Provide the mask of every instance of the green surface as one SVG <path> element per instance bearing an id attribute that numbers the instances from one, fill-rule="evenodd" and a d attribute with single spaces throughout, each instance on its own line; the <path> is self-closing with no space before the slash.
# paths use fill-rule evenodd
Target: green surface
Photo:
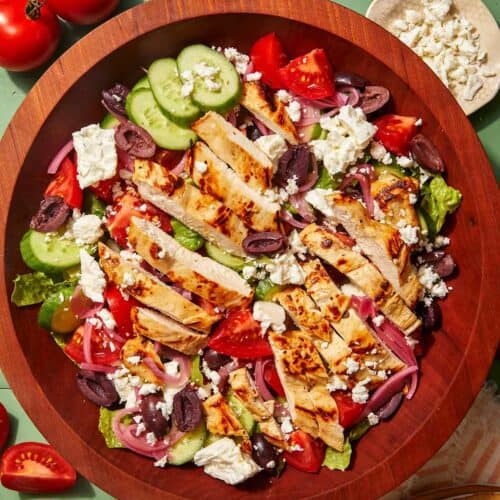
<path id="1" fill-rule="evenodd" d="M 9 121 L 29 90 L 47 67 L 36 71 L 25 73 L 9 73 L 0 69 L 0 135 L 3 133 Z M 498 141 L 500 134 L 500 99 L 498 95 L 494 100 L 471 117 L 471 122 L 476 129 L 494 167 L 498 178 L 500 174 L 500 145 Z M 4 378 L 0 372 L 0 400 L 6 407 L 11 417 L 12 431 L 9 444 L 31 440 L 44 441 L 42 437 L 15 399 Z M 37 496 L 20 494 L 7 490 L 0 486 L 0 499 L 5 500 L 24 498 L 67 498 L 88 499 L 95 498 L 101 500 L 112 498 L 80 477 L 74 490 L 61 495 Z M 60 53 L 67 48 L 75 41 L 90 30 L 86 28 L 70 27 L 66 26 L 64 32 L 64 41 Z M 340 0 L 339 3 L 363 14 L 371 1 L 368 0 Z M 492 12 L 497 20 L 500 19 L 500 0 L 486 0 L 485 2 Z M 500 375 L 500 363 L 496 362 L 489 376 L 499 383 Z M 121 5 L 121 11 L 142 2 L 140 0 L 122 0 Z"/>

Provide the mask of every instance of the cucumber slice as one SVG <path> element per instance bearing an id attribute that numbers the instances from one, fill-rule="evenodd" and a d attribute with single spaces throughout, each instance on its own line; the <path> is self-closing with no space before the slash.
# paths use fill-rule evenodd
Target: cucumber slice
<path id="1" fill-rule="evenodd" d="M 214 260 L 228 267 L 237 271 L 241 271 L 246 264 L 245 259 L 235 256 L 224 251 L 207 241 L 205 244 L 205 249 L 208 256 Z"/>
<path id="2" fill-rule="evenodd" d="M 70 307 L 70 300 L 74 292 L 74 288 L 68 287 L 52 294 L 44 301 L 39 311 L 38 318 L 38 322 L 41 327 L 59 334 L 65 334 L 74 332 L 81 322 L 72 311 Z"/>
<path id="3" fill-rule="evenodd" d="M 227 400 L 229 405 L 237 417 L 243 427 L 247 432 L 250 436 L 253 432 L 256 424 L 255 420 L 251 414 L 238 397 L 233 394 L 232 391 L 228 391 Z"/>
<path id="4" fill-rule="evenodd" d="M 203 446 L 206 447 L 221 439 L 222 437 L 223 436 L 213 434 L 209 432 L 208 431 L 206 439 Z"/>
<path id="5" fill-rule="evenodd" d="M 195 355 L 192 359 L 190 381 L 200 386 L 202 386 L 204 381 L 203 380 L 203 376 L 200 367 L 200 357 L 199 355 Z"/>
<path id="6" fill-rule="evenodd" d="M 111 114 L 107 113 L 100 123 L 100 127 L 103 129 L 111 129 L 117 127 L 120 123 L 120 121 Z"/>
<path id="7" fill-rule="evenodd" d="M 301 129 L 301 140 L 304 142 L 308 142 L 312 140 L 321 139 L 319 138 L 323 139 L 327 137 L 322 137 L 323 133 L 328 131 L 322 129 L 319 123 L 316 123 L 305 127 Z"/>
<path id="8" fill-rule="evenodd" d="M 58 234 L 50 234 L 38 232 L 31 229 L 26 232 L 21 241 L 20 246 L 21 255 L 27 266 L 34 270 L 43 272 L 47 274 L 55 274 L 80 264 L 80 248 L 71 240 L 62 239 Z"/>
<path id="9" fill-rule="evenodd" d="M 256 287 L 255 292 L 255 297 L 257 300 L 268 301 L 272 301 L 273 296 L 277 293 L 281 291 L 285 288 L 284 286 L 275 284 L 269 279 L 265 279 L 259 281 Z"/>
<path id="10" fill-rule="evenodd" d="M 184 71 L 189 71 L 195 76 L 194 89 L 191 96 L 193 101 L 204 110 L 213 110 L 222 113 L 227 112 L 238 103 L 240 99 L 242 86 L 240 78 L 234 66 L 220 53 L 202 44 L 198 44 L 184 48 L 179 55 L 177 59 L 177 63 L 181 76 Z M 210 67 L 216 67 L 219 71 L 210 80 L 220 87 L 212 90 L 207 86 L 208 79 L 197 75 L 196 70 L 199 64 L 204 64 Z"/>
<path id="11" fill-rule="evenodd" d="M 167 118 L 157 103 L 151 90 L 147 89 L 140 89 L 131 93 L 127 102 L 127 112 L 132 121 L 146 130 L 153 138 L 156 144 L 165 149 L 178 150 L 187 150 L 196 140 L 196 135 L 192 130 L 185 128 L 179 126 Z"/>
<path id="12" fill-rule="evenodd" d="M 147 89 L 151 88 L 148 76 L 143 76 L 142 78 L 138 80 L 134 86 L 132 87 L 131 92 L 133 92 L 137 90 L 145 88 Z"/>
<path id="13" fill-rule="evenodd" d="M 173 121 L 181 125 L 188 125 L 201 115 L 201 110 L 192 101 L 189 97 L 182 96 L 182 88 L 183 84 L 179 76 L 176 60 L 169 58 L 165 58 L 154 61 L 149 68 L 148 73 L 148 77 L 154 97 L 167 116 Z"/>
<path id="14" fill-rule="evenodd" d="M 204 422 L 201 422 L 199 426 L 193 430 L 187 433 L 170 449 L 168 463 L 175 465 L 181 465 L 191 461 L 198 450 L 199 450 L 203 447 L 206 437 L 207 432 Z"/>
<path id="15" fill-rule="evenodd" d="M 83 205 L 85 213 L 95 215 L 101 218 L 104 217 L 106 207 L 105 203 L 98 199 L 95 194 L 86 189 L 84 192 L 84 205 Z"/>

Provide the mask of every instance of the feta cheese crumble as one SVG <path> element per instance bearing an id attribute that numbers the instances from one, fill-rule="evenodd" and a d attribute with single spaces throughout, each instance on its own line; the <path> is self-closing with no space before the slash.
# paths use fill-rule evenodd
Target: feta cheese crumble
<path id="1" fill-rule="evenodd" d="M 369 392 L 366 385 L 372 380 L 368 377 L 363 380 L 357 383 L 352 390 L 352 395 L 351 393 L 352 400 L 356 403 L 363 404 L 367 402 L 369 398 Z"/>
<path id="2" fill-rule="evenodd" d="M 302 113 L 300 104 L 298 101 L 294 101 L 292 100 L 286 107 L 287 112 L 291 120 L 295 123 L 300 121 Z"/>
<path id="3" fill-rule="evenodd" d="M 196 161 L 194 166 L 197 171 L 201 174 L 203 174 L 207 172 L 208 167 L 206 163 L 201 161 Z"/>
<path id="4" fill-rule="evenodd" d="M 277 333 L 283 333 L 286 329 L 285 323 L 286 317 L 285 310 L 278 304 L 267 301 L 255 301 L 253 305 L 253 318 L 260 323 L 263 334 L 270 328 Z"/>
<path id="5" fill-rule="evenodd" d="M 397 223 L 397 227 L 399 231 L 400 236 L 404 243 L 410 246 L 418 244 L 419 240 L 419 227 L 406 224 L 402 219 Z"/>
<path id="6" fill-rule="evenodd" d="M 440 277 L 433 269 L 430 265 L 423 265 L 418 268 L 417 276 L 420 282 L 424 288 L 425 295 L 429 296 L 433 298 L 442 298 L 446 297 L 448 293 L 448 289 L 444 281 Z"/>
<path id="7" fill-rule="evenodd" d="M 244 75 L 246 73 L 250 59 L 248 55 L 241 53 L 234 47 L 224 48 L 223 52 L 224 56 L 235 66 L 236 70 L 240 75 Z"/>
<path id="8" fill-rule="evenodd" d="M 374 317 L 372 321 L 375 326 L 380 327 L 384 321 L 384 316 L 382 315 L 378 315 Z"/>
<path id="9" fill-rule="evenodd" d="M 75 242 L 79 246 L 83 246 L 87 244 L 94 244 L 103 236 L 104 232 L 102 228 L 102 220 L 96 215 L 88 214 L 90 215 L 84 215 L 73 220 L 69 229 Z"/>
<path id="10" fill-rule="evenodd" d="M 182 81 L 181 94 L 182 97 L 187 97 L 191 95 L 194 89 L 194 84 L 195 82 L 193 72 L 189 70 L 184 70 L 180 75 Z"/>
<path id="11" fill-rule="evenodd" d="M 115 329 L 117 325 L 115 320 L 112 314 L 109 310 L 104 308 L 97 312 L 96 314 L 100 319 L 105 327 L 110 330 L 114 330 Z"/>
<path id="12" fill-rule="evenodd" d="M 360 366 L 358 362 L 355 360 L 351 358 L 347 358 L 344 363 L 347 369 L 346 373 L 349 375 L 353 374 L 359 371 Z"/>
<path id="13" fill-rule="evenodd" d="M 246 75 L 246 81 L 250 82 L 255 81 L 259 81 L 262 77 L 262 73 L 258 71 L 254 72 L 253 72 Z"/>
<path id="14" fill-rule="evenodd" d="M 378 424 L 380 420 L 378 416 L 372 412 L 371 412 L 367 415 L 368 423 L 371 425 L 369 426 L 374 426 Z"/>
<path id="15" fill-rule="evenodd" d="M 286 104 L 291 102 L 292 100 L 293 99 L 291 94 L 287 91 L 283 89 L 281 89 L 276 92 L 276 95 L 279 101 Z"/>
<path id="16" fill-rule="evenodd" d="M 283 137 L 278 134 L 269 134 L 269 135 L 259 137 L 254 142 L 265 155 L 275 164 L 279 159 L 288 149 L 285 141 Z"/>
<path id="17" fill-rule="evenodd" d="M 329 392 L 334 392 L 340 390 L 347 390 L 348 388 L 347 384 L 338 376 L 337 375 L 333 375 L 326 387 Z"/>
<path id="18" fill-rule="evenodd" d="M 281 285 L 290 284 L 300 285 L 304 283 L 305 275 L 295 256 L 290 251 L 279 255 L 273 258 L 271 263 L 265 265 L 266 272 L 269 272 L 269 278 L 273 283 Z"/>
<path id="19" fill-rule="evenodd" d="M 333 217 L 333 210 L 331 206 L 331 202 L 326 200 L 326 197 L 333 194 L 335 192 L 330 189 L 326 189 L 316 188 L 308 191 L 305 197 L 306 202 L 313 206 L 317 210 L 329 217 Z"/>
<path id="20" fill-rule="evenodd" d="M 104 302 L 104 298 L 103 294 L 106 284 L 105 276 L 97 261 L 84 250 L 80 250 L 81 274 L 79 283 L 85 296 L 95 302 L 101 303 Z"/>

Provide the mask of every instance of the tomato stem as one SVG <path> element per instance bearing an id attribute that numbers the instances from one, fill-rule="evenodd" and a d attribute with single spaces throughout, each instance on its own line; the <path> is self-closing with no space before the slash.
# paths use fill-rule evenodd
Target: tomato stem
<path id="1" fill-rule="evenodd" d="M 32 20 L 36 20 L 40 18 L 41 13 L 41 9 L 44 5 L 45 4 L 45 0 L 28 0 L 25 10 L 26 15 Z"/>

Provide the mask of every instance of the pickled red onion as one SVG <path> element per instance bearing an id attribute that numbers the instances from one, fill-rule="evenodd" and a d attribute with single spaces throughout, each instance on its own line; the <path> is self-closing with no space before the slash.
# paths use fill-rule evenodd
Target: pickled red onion
<path id="1" fill-rule="evenodd" d="M 296 228 L 302 229 L 306 227 L 309 223 L 307 222 L 298 221 L 298 220 L 294 218 L 292 214 L 285 210 L 281 210 L 279 215 L 282 220 L 287 223 Z"/>
<path id="2" fill-rule="evenodd" d="M 51 161 L 47 170 L 47 174 L 56 174 L 62 162 L 67 156 L 74 148 L 73 140 L 71 139 L 59 150 Z"/>
<path id="3" fill-rule="evenodd" d="M 185 169 L 186 163 L 190 155 L 190 150 L 188 149 L 179 162 L 171 171 L 172 174 L 176 175 L 180 175 Z"/>
<path id="4" fill-rule="evenodd" d="M 116 369 L 116 367 L 103 365 L 94 363 L 81 362 L 83 363 L 80 363 L 80 368 L 86 370 L 105 373 L 113 373 Z"/>
<path id="5" fill-rule="evenodd" d="M 268 127 L 261 122 L 261 121 L 254 117 L 253 120 L 257 128 L 262 135 L 266 136 L 271 134 L 271 131 L 267 128 Z"/>
<path id="6" fill-rule="evenodd" d="M 274 400 L 274 397 L 269 390 L 266 384 L 264 377 L 264 372 L 265 368 L 268 364 L 273 362 L 269 359 L 264 360 L 260 357 L 255 364 L 255 372 L 254 370 L 255 378 L 255 384 L 260 396 L 261 396 L 264 401 Z"/>
<path id="7" fill-rule="evenodd" d="M 84 325 L 83 334 L 83 351 L 85 362 L 91 364 L 93 363 L 91 349 L 91 337 L 92 339 L 93 328 L 89 320 L 86 320 Z"/>

